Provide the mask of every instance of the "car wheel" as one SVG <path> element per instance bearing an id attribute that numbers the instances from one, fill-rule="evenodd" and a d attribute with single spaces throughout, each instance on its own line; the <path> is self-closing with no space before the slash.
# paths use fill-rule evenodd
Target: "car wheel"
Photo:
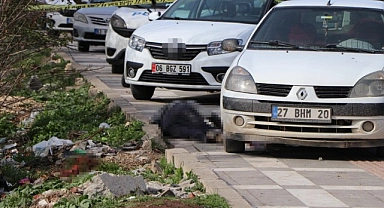
<path id="1" fill-rule="evenodd" d="M 136 100 L 150 100 L 154 93 L 155 89 L 155 87 L 146 86 L 134 85 L 130 85 L 131 91 L 131 92 L 133 96 Z"/>
<path id="2" fill-rule="evenodd" d="M 245 152 L 245 142 L 243 141 L 233 140 L 235 139 L 224 138 L 223 142 L 224 148 L 224 150 L 228 153 L 241 153 Z"/>
<path id="3" fill-rule="evenodd" d="M 78 41 L 78 50 L 82 52 L 89 52 L 90 46 L 88 43 L 80 41 L 79 43 Z"/>
<path id="4" fill-rule="evenodd" d="M 124 65 L 120 65 L 112 64 L 111 68 L 112 66 L 112 73 L 116 74 L 120 74 L 123 73 L 124 69 Z"/>
<path id="5" fill-rule="evenodd" d="M 120 76 L 123 77 L 121 79 L 121 83 L 123 87 L 129 88 L 130 86 L 130 84 L 127 84 L 125 81 L 124 75 Z"/>

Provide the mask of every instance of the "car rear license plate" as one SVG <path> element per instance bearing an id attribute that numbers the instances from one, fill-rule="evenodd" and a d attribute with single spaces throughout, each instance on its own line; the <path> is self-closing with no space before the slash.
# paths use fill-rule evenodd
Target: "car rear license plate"
<path id="1" fill-rule="evenodd" d="M 100 35 L 104 35 L 108 32 L 107 31 L 106 29 L 96 29 L 95 28 L 94 33 Z"/>
<path id="2" fill-rule="evenodd" d="M 302 122 L 323 123 L 331 123 L 331 117 L 332 109 L 330 108 L 305 108 L 293 107 L 277 106 L 273 105 L 272 108 L 272 116 L 271 120 L 276 121 L 281 121 Z"/>
<path id="3" fill-rule="evenodd" d="M 174 75 L 180 74 L 185 75 L 189 75 L 191 71 L 191 65 L 189 64 L 166 64 L 156 63 L 152 63 L 152 73 L 158 73 Z"/>

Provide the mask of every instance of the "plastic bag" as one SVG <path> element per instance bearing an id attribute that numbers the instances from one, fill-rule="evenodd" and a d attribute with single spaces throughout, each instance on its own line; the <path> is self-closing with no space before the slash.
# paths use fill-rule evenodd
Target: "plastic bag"
<path id="1" fill-rule="evenodd" d="M 52 154 L 52 147 L 56 147 L 73 145 L 74 143 L 70 140 L 68 140 L 60 139 L 56 137 L 52 137 L 47 141 L 45 141 L 45 140 L 34 145 L 33 146 L 33 150 L 35 154 L 35 156 L 45 157 L 46 156 L 50 153 Z"/>

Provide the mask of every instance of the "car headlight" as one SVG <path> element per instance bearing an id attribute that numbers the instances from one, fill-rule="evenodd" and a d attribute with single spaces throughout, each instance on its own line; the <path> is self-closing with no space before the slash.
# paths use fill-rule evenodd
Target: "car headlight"
<path id="1" fill-rule="evenodd" d="M 61 14 L 57 12 L 48 12 L 50 13 L 46 13 L 46 16 L 49 18 L 53 18 L 53 16 Z"/>
<path id="2" fill-rule="evenodd" d="M 222 41 L 212 41 L 214 42 L 210 42 L 207 47 L 207 52 L 209 56 L 214 55 L 224 54 L 227 53 L 232 53 L 229 51 L 223 50 L 222 45 Z M 242 40 L 238 40 L 240 46 L 242 41 Z"/>
<path id="3" fill-rule="evenodd" d="M 127 28 L 127 26 L 124 20 L 120 17 L 116 15 L 113 15 L 111 18 L 110 23 L 113 28 Z"/>
<path id="4" fill-rule="evenodd" d="M 141 52 L 143 49 L 145 45 L 145 39 L 135 35 L 132 35 L 129 40 L 129 47 L 136 50 Z"/>
<path id="5" fill-rule="evenodd" d="M 233 91 L 256 94 L 257 92 L 256 86 L 254 81 L 252 77 L 249 72 L 245 69 L 239 66 L 236 66 L 232 68 L 232 69 L 228 75 L 228 76 L 225 83 L 225 89 Z"/>
<path id="6" fill-rule="evenodd" d="M 78 21 L 88 24 L 88 23 L 87 19 L 85 15 L 80 13 L 74 13 L 74 20 L 77 21 Z"/>
<path id="7" fill-rule="evenodd" d="M 353 88 L 351 94 L 350 93 L 350 98 L 361 97 L 373 97 L 384 96 L 384 72 L 382 71 L 378 71 L 373 73 L 372 73 L 365 76 L 358 81 Z"/>

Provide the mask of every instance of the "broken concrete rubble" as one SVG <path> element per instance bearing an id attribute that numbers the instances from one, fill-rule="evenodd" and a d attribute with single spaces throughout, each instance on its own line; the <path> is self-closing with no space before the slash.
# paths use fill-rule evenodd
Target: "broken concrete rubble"
<path id="1" fill-rule="evenodd" d="M 134 177 L 129 175 L 114 175 L 106 173 L 102 173 L 104 174 L 94 176 L 91 180 L 83 184 L 79 189 L 83 189 L 83 193 L 89 196 L 89 197 L 100 196 L 118 197 L 132 194 L 138 191 L 145 192 L 146 190 L 146 185 L 144 180 L 142 176 L 138 176 Z"/>

